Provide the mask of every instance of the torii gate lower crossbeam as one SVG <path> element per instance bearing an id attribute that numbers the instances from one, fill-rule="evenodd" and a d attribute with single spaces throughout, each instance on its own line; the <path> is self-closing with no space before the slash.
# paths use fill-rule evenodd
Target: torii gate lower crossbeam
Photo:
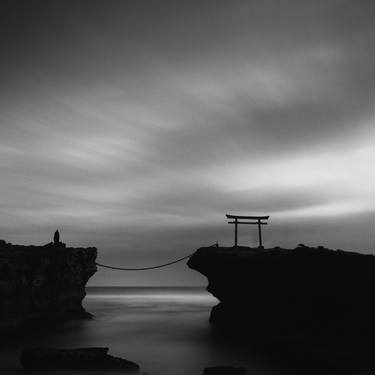
<path id="1" fill-rule="evenodd" d="M 228 214 L 225 216 L 229 219 L 234 219 L 234 221 L 229 221 L 228 224 L 234 224 L 235 226 L 235 237 L 234 246 L 237 247 L 238 245 L 238 225 L 241 224 L 254 225 L 258 225 L 258 230 L 259 248 L 263 248 L 262 238 L 261 225 L 266 225 L 268 224 L 262 220 L 268 220 L 270 216 L 250 216 L 230 215 Z M 251 222 L 247 221 L 239 221 L 240 219 L 245 220 L 256 220 Z"/>

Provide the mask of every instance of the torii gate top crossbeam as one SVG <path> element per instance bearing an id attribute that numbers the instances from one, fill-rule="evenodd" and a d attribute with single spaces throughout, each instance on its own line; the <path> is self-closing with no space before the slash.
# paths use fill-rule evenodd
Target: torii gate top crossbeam
<path id="1" fill-rule="evenodd" d="M 269 216 L 248 216 L 234 215 L 226 214 L 227 219 L 228 218 L 235 219 L 240 219 L 257 220 L 265 220 L 269 219 Z"/>

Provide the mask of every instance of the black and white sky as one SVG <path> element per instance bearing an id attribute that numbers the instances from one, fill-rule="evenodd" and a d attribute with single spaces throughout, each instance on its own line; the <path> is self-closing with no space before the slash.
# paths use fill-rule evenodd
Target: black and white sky
<path id="1" fill-rule="evenodd" d="M 216 241 L 223 245 L 233 245 L 233 227 L 226 224 L 225 213 L 271 215 L 270 224 L 264 231 L 265 245 L 293 247 L 299 243 L 370 252 L 375 251 L 375 1 L 334 0 L 152 1 L 88 0 L 0 1 L 0 237 L 12 243 L 39 244 L 50 242 L 54 229 L 59 228 L 64 242 L 71 246 L 98 246 L 100 262 L 131 267 L 164 262 Z M 91 281 L 92 285 L 203 285 L 205 280 L 182 264 L 165 270 L 134 274 L 100 270 Z M 257 245 L 256 227 L 240 227 L 240 244 Z"/>

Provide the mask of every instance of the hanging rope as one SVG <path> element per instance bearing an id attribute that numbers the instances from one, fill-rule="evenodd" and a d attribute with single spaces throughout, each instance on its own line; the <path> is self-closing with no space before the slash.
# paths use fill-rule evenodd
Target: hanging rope
<path id="1" fill-rule="evenodd" d="M 170 262 L 154 266 L 137 268 L 130 268 L 118 267 L 106 265 L 99 263 L 96 262 L 95 264 L 100 267 L 117 270 L 130 271 L 139 271 L 155 269 L 165 267 L 182 261 L 191 257 L 195 252 L 190 254 L 176 260 L 174 260 Z M 216 247 L 217 243 L 214 244 L 207 247 Z"/>

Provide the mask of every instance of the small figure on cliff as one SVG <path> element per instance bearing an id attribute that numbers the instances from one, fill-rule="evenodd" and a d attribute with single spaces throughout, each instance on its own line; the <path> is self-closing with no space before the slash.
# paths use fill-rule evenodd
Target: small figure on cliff
<path id="1" fill-rule="evenodd" d="M 58 230 L 56 230 L 54 234 L 54 239 L 53 237 L 54 243 L 54 244 L 58 244 L 60 241 L 60 235 Z"/>

